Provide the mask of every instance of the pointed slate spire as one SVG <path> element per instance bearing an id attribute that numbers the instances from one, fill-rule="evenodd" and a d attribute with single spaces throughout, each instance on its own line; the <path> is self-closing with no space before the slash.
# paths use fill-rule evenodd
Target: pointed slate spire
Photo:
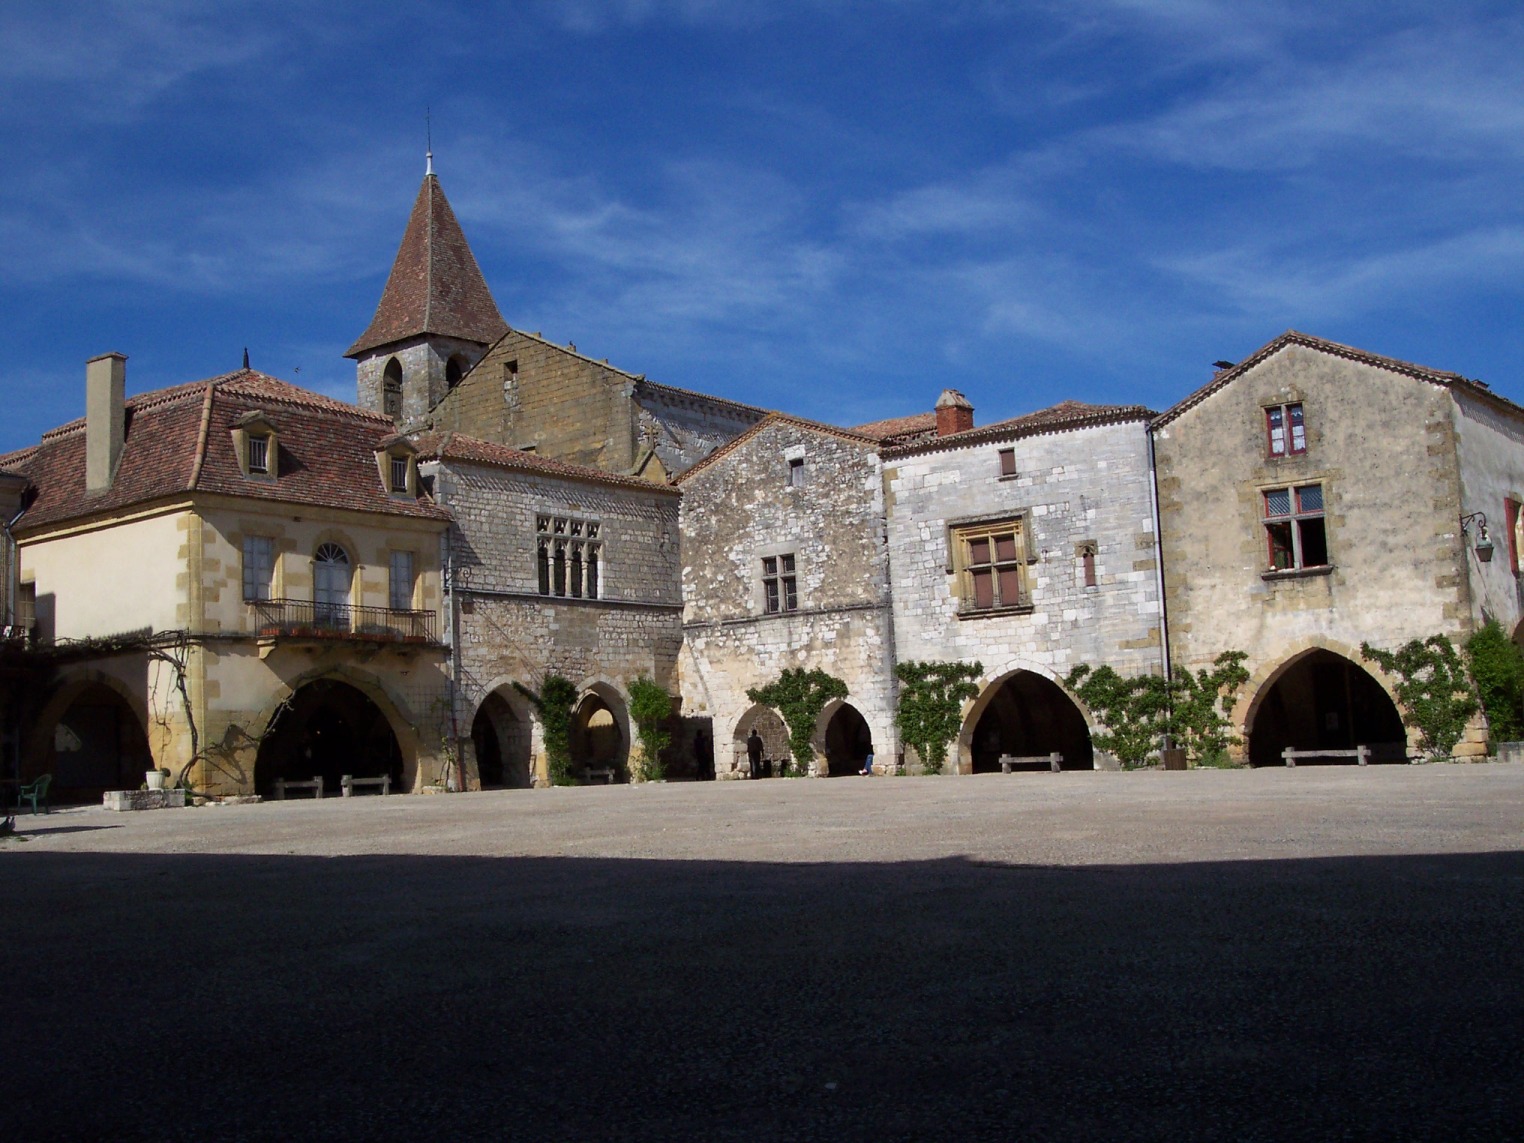
<path id="1" fill-rule="evenodd" d="M 493 299 L 461 229 L 434 173 L 430 154 L 429 165 L 376 312 L 368 328 L 344 354 L 355 359 L 380 346 L 428 335 L 451 337 L 486 345 L 496 342 L 508 329 Z"/>

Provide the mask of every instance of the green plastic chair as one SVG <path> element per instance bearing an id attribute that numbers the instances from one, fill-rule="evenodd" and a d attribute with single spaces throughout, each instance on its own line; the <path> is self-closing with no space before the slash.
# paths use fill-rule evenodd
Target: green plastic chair
<path id="1" fill-rule="evenodd" d="M 49 813 L 48 800 L 48 791 L 52 778 L 51 774 L 43 774 L 31 783 L 21 786 L 18 791 L 17 802 L 18 811 L 24 801 L 30 801 L 33 815 L 38 812 L 38 802 L 41 801 L 44 813 Z"/>

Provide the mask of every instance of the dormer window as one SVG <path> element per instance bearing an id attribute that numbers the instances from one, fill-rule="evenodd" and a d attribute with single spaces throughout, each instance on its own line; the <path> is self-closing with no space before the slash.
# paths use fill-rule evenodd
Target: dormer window
<path id="1" fill-rule="evenodd" d="M 234 424 L 232 431 L 234 451 L 242 474 L 245 478 L 268 480 L 278 476 L 278 435 L 275 425 L 263 411 L 255 410 L 243 414 Z"/>
<path id="2" fill-rule="evenodd" d="M 416 450 L 406 438 L 400 435 L 394 435 L 386 438 L 380 442 L 376 450 L 378 473 L 384 489 L 393 497 L 414 497 L 417 493 Z"/>

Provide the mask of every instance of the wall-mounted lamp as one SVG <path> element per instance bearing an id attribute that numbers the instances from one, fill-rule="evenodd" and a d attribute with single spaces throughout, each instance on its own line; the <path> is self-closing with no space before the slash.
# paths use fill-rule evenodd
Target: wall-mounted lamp
<path id="1" fill-rule="evenodd" d="M 1474 549 L 1480 562 L 1485 563 L 1490 562 L 1495 547 L 1489 537 L 1485 513 L 1475 512 L 1460 516 L 1461 529 L 1464 536 L 1467 532 L 1468 524 L 1475 522 L 1477 526 L 1477 535 L 1474 545 Z"/>

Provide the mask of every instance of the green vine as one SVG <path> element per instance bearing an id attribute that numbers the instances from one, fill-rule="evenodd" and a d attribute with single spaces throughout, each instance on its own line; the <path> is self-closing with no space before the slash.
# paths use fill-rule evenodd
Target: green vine
<path id="1" fill-rule="evenodd" d="M 577 697 L 576 686 L 560 675 L 547 674 L 542 681 L 539 695 L 515 681 L 514 687 L 531 702 L 540 716 L 549 778 L 552 785 L 565 786 L 573 784 L 570 774 L 570 747 L 573 712 Z"/>
<path id="2" fill-rule="evenodd" d="M 746 694 L 750 701 L 771 707 L 779 711 L 788 727 L 793 764 L 791 772 L 800 775 L 806 774 L 813 757 L 812 738 L 820 713 L 830 701 L 847 698 L 848 689 L 844 681 L 816 668 L 807 672 L 800 668 L 785 669 L 778 679 L 764 687 L 748 688 Z"/>
<path id="3" fill-rule="evenodd" d="M 672 742 L 669 727 L 672 717 L 672 699 L 666 690 L 649 678 L 640 676 L 630 686 L 630 715 L 636 726 L 643 753 L 642 776 L 646 781 L 657 781 L 665 778 L 665 764 L 661 758 L 661 752 Z"/>
<path id="4" fill-rule="evenodd" d="M 1227 651 L 1218 656 L 1211 667 L 1192 673 L 1188 668 L 1176 667 L 1171 684 L 1171 713 L 1169 731 L 1186 751 L 1190 761 L 1197 766 L 1220 767 L 1229 765 L 1228 747 L 1241 744 L 1242 739 L 1231 733 L 1231 723 L 1227 715 L 1234 695 L 1250 676 L 1243 666 L 1248 654 L 1241 651 Z"/>
<path id="5" fill-rule="evenodd" d="M 1195 671 L 1177 666 L 1170 681 L 1158 675 L 1121 676 L 1108 666 L 1092 669 L 1087 664 L 1075 667 L 1064 681 L 1107 728 L 1092 738 L 1094 745 L 1115 756 L 1125 769 L 1143 767 L 1166 736 L 1180 742 L 1191 762 L 1200 766 L 1228 766 L 1228 748 L 1242 741 L 1232 734 L 1228 712 L 1234 695 L 1250 676 L 1242 665 L 1248 656 L 1242 651 L 1226 651 L 1217 656 L 1211 667 Z"/>
<path id="6" fill-rule="evenodd" d="M 1488 722 L 1491 743 L 1524 739 L 1524 652 L 1510 640 L 1496 620 L 1490 620 L 1468 639 L 1464 648 L 1471 675 Z"/>
<path id="7" fill-rule="evenodd" d="M 1405 724 L 1418 732 L 1421 750 L 1432 761 L 1448 758 L 1463 735 L 1467 724 L 1480 707 L 1475 692 L 1462 664 L 1460 656 L 1447 636 L 1437 635 L 1421 641 L 1414 638 L 1394 652 L 1372 647 L 1369 643 L 1361 643 L 1361 654 L 1398 680 L 1395 688 Z"/>
<path id="8" fill-rule="evenodd" d="M 1094 669 L 1084 663 L 1073 669 L 1064 680 L 1065 684 L 1092 712 L 1107 729 L 1092 736 L 1092 744 L 1116 757 L 1124 769 L 1135 769 L 1144 766 L 1169 726 L 1169 689 L 1164 678 L 1157 675 L 1121 676 L 1107 665 Z"/>
<path id="9" fill-rule="evenodd" d="M 981 663 L 907 661 L 896 665 L 895 674 L 901 685 L 895 719 L 903 743 L 915 749 L 926 774 L 940 774 L 946 758 L 948 745 L 958 734 L 963 702 L 978 696 L 976 681 L 984 673 Z"/>

